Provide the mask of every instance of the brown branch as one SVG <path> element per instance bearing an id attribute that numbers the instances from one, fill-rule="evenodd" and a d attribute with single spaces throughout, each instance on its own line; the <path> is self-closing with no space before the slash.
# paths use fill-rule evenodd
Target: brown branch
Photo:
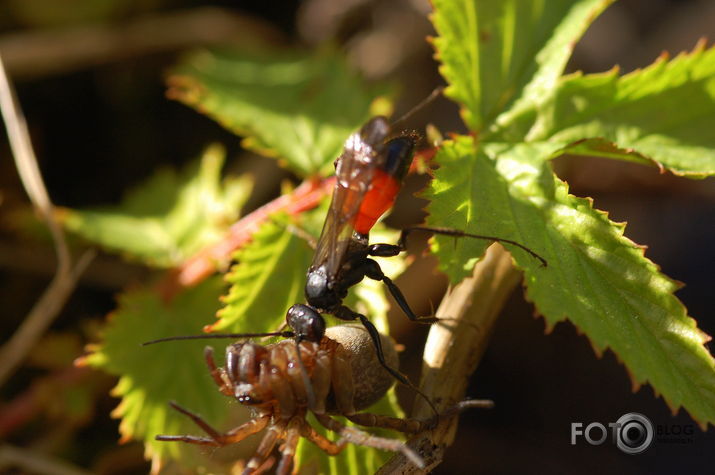
<path id="1" fill-rule="evenodd" d="M 232 254 L 251 240 L 253 235 L 263 223 L 269 219 L 270 215 L 281 211 L 291 215 L 296 215 L 317 206 L 323 198 L 332 191 L 335 181 L 334 177 L 322 180 L 316 179 L 309 179 L 304 182 L 292 192 L 281 196 L 264 205 L 245 216 L 230 227 L 226 235 L 218 242 L 203 249 L 185 261 L 176 269 L 168 273 L 158 286 L 160 294 L 168 301 L 183 288 L 196 285 L 218 270 L 225 267 L 230 261 Z"/>
<path id="2" fill-rule="evenodd" d="M 22 361 L 60 311 L 73 289 L 79 276 L 95 255 L 90 252 L 84 254 L 73 269 L 70 254 L 62 229 L 55 217 L 54 208 L 44 184 L 31 143 L 26 121 L 18 104 L 11 84 L 6 74 L 2 58 L 0 58 L 0 106 L 17 169 L 26 191 L 33 205 L 50 230 L 58 258 L 57 270 L 49 286 L 27 315 L 20 327 L 0 350 L 0 385 L 7 379 Z"/>
<path id="3" fill-rule="evenodd" d="M 261 225 L 269 219 L 270 215 L 280 211 L 294 216 L 317 206 L 324 197 L 332 192 L 335 184 L 335 177 L 322 179 L 314 177 L 307 179 L 293 191 L 277 198 L 248 214 L 232 225 L 221 240 L 203 249 L 183 262 L 175 269 L 167 273 L 166 277 L 157 286 L 159 294 L 168 301 L 184 288 L 193 287 L 217 271 L 225 269 L 229 263 L 234 252 L 248 243 Z M 417 152 L 409 173 L 429 172 L 426 166 L 434 156 L 436 148 L 432 147 Z"/>
<path id="4" fill-rule="evenodd" d="M 506 300 L 520 280 L 521 274 L 512 266 L 510 254 L 498 244 L 493 244 L 487 251 L 484 259 L 477 264 L 472 275 L 450 290 L 441 303 L 436 316 L 444 321 L 434 325 L 430 330 L 423 357 L 423 372 L 420 388 L 435 404 L 438 410 L 444 410 L 464 398 L 469 377 L 475 369 L 485 350 L 497 318 Z M 425 458 L 428 471 L 439 465 L 443 459 L 445 450 L 455 439 L 458 417 L 440 421 L 435 430 L 417 435 L 407 443 Z M 377 473 L 384 474 L 410 474 L 423 473 L 401 455 L 396 455 Z M 431 409 L 421 400 L 417 398 L 412 417 L 427 419 L 432 415 Z"/>

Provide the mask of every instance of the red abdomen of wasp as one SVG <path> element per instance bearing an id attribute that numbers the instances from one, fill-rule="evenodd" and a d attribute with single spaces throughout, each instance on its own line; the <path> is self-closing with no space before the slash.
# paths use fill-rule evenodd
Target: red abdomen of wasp
<path id="1" fill-rule="evenodd" d="M 414 136 L 406 135 L 389 140 L 384 147 L 384 162 L 382 166 L 374 170 L 372 180 L 353 222 L 353 229 L 359 234 L 368 234 L 371 229 L 379 218 L 392 207 L 403 180 L 409 169 L 411 162 L 416 140 Z"/>
<path id="2" fill-rule="evenodd" d="M 361 234 L 368 234 L 376 222 L 385 212 L 391 208 L 394 203 L 397 194 L 401 186 L 401 182 L 393 176 L 382 170 L 376 170 L 369 190 L 366 194 L 355 218 L 353 227 L 355 231 Z"/>

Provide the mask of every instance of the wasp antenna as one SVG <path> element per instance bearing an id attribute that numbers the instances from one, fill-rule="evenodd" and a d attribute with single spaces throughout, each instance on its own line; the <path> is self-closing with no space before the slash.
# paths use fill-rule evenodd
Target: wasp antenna
<path id="1" fill-rule="evenodd" d="M 278 332 L 254 333 L 238 333 L 218 334 L 196 335 L 173 336 L 153 340 L 142 343 L 141 346 L 146 346 L 158 343 L 170 341 L 187 340 L 212 339 L 223 339 L 230 338 L 234 339 L 268 337 L 278 336 L 288 338 L 295 336 L 294 332 L 290 331 L 280 331 Z"/>
<path id="2" fill-rule="evenodd" d="M 431 92 L 429 96 L 424 99 L 406 113 L 392 123 L 391 127 L 394 129 L 396 125 L 400 124 L 413 115 L 417 112 L 425 107 L 435 100 L 442 92 L 445 88 L 442 86 L 438 86 Z"/>
<path id="3" fill-rule="evenodd" d="M 411 231 L 420 231 L 429 232 L 436 234 L 450 236 L 457 238 L 462 237 L 468 237 L 477 239 L 488 240 L 513 245 L 523 250 L 529 254 L 534 258 L 540 261 L 543 267 L 547 267 L 548 265 L 547 260 L 537 253 L 524 245 L 509 239 L 499 237 L 484 235 L 474 234 L 459 230 L 450 228 L 446 228 L 419 226 L 413 226 L 402 230 L 404 237 Z"/>
<path id="4" fill-rule="evenodd" d="M 308 406 L 311 410 L 316 407 L 316 400 L 312 385 L 303 360 L 301 354 L 300 344 L 303 339 L 301 336 L 296 336 L 295 340 L 297 357 L 302 380 L 305 387 Z"/>

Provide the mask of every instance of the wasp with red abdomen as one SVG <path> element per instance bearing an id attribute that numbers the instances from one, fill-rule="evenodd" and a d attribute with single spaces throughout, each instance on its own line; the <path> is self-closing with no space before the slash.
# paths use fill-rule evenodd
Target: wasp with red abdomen
<path id="1" fill-rule="evenodd" d="M 418 317 L 411 309 L 401 291 L 371 257 L 392 257 L 405 250 L 406 239 L 409 232 L 417 230 L 458 237 L 468 237 L 497 241 L 522 248 L 546 265 L 545 260 L 524 246 L 508 239 L 473 234 L 446 228 L 413 227 L 403 230 L 397 244 L 369 244 L 369 233 L 378 219 L 391 208 L 412 161 L 419 137 L 415 133 L 392 136 L 389 122 L 385 117 L 377 116 L 368 121 L 362 128 L 347 139 L 343 152 L 335 162 L 336 182 L 327 216 L 307 275 L 305 294 L 308 305 L 296 304 L 288 310 L 287 319 L 304 318 L 318 318 L 321 313 L 331 314 L 342 320 L 351 321 L 358 320 L 365 326 L 372 338 L 380 362 L 398 381 L 411 386 L 406 377 L 389 366 L 384 358 L 376 328 L 365 316 L 342 304 L 350 288 L 366 277 L 383 282 L 397 303 L 410 320 L 427 323 L 436 322 L 434 317 Z"/>

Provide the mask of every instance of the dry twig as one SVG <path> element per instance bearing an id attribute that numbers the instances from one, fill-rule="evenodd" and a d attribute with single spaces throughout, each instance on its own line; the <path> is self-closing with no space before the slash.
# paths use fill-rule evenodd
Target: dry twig
<path id="1" fill-rule="evenodd" d="M 33 205 L 50 230 L 58 258 L 58 266 L 54 278 L 40 299 L 36 303 L 13 336 L 0 350 L 0 385 L 8 378 L 38 340 L 59 312 L 74 288 L 78 277 L 90 262 L 93 256 L 92 252 L 85 253 L 73 269 L 70 255 L 63 232 L 54 215 L 54 208 L 43 182 L 31 143 L 25 119 L 19 107 L 12 87 L 8 78 L 1 57 L 0 59 L 0 108 L 6 127 L 11 147 L 20 178 Z"/>
<path id="2" fill-rule="evenodd" d="M 500 245 L 495 243 L 488 249 L 484 259 L 477 264 L 472 275 L 450 290 L 441 303 L 436 316 L 444 320 L 431 328 L 424 351 L 422 379 L 420 388 L 435 404 L 438 410 L 444 410 L 464 398 L 469 377 L 475 369 L 484 352 L 497 318 L 507 298 L 520 280 L 520 273 L 513 267 L 510 254 Z M 435 430 L 418 435 L 409 441 L 409 445 L 425 458 L 428 472 L 441 463 L 446 449 L 454 440 L 458 419 L 454 417 L 440 422 Z M 424 473 L 400 455 L 396 455 L 380 470 L 378 474 L 409 474 Z M 430 409 L 422 400 L 416 400 L 413 417 L 427 419 L 433 414 Z"/>

